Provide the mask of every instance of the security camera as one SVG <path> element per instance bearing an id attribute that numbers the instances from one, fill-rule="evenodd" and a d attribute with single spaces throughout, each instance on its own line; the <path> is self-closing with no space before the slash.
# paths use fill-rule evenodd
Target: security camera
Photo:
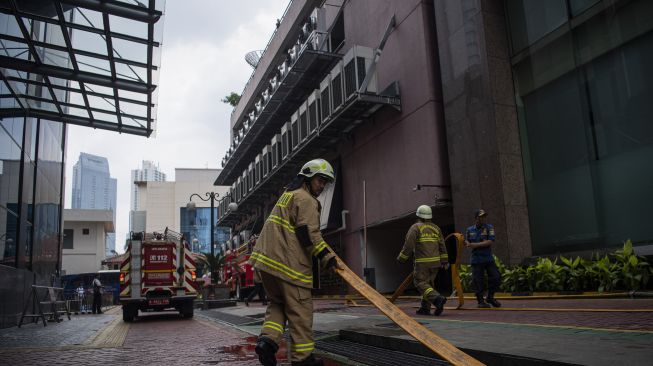
<path id="1" fill-rule="evenodd" d="M 229 210 L 234 212 L 238 210 L 238 204 L 235 202 L 231 202 L 230 204 L 229 202 L 228 208 Z"/>

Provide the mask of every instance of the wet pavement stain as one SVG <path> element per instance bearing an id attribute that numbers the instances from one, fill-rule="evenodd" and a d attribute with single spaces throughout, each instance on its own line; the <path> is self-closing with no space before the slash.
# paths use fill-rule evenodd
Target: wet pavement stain
<path id="1" fill-rule="evenodd" d="M 203 362 L 206 364 L 219 364 L 223 362 L 250 361 L 254 360 L 258 361 L 258 357 L 255 352 L 255 348 L 258 337 L 252 336 L 244 339 L 242 343 L 231 345 L 223 346 L 213 350 L 221 355 L 219 361 L 213 361 Z M 280 365 L 289 364 L 288 359 L 288 351 L 286 341 L 280 343 L 279 349 L 276 354 L 276 358 Z M 324 366 L 341 366 L 342 364 L 327 358 L 323 358 Z"/>

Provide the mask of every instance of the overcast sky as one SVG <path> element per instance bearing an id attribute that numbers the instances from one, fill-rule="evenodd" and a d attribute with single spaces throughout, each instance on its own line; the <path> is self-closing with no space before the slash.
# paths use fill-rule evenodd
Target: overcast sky
<path id="1" fill-rule="evenodd" d="M 253 69 L 243 59 L 247 52 L 264 48 L 275 28 L 276 20 L 281 17 L 290 0 L 248 0 L 232 1 L 168 0 L 165 8 L 161 66 L 159 78 L 156 136 L 147 138 L 69 125 L 67 152 L 65 208 L 71 208 L 72 167 L 77 161 L 81 152 L 107 157 L 112 177 L 117 179 L 116 250 L 121 253 L 129 225 L 130 187 L 130 171 L 141 167 L 141 160 L 152 160 L 159 164 L 162 171 L 167 174 L 168 181 L 174 181 L 174 168 L 220 168 L 220 162 L 229 144 L 229 127 L 231 107 L 219 101 L 232 90 L 240 94 Z"/>

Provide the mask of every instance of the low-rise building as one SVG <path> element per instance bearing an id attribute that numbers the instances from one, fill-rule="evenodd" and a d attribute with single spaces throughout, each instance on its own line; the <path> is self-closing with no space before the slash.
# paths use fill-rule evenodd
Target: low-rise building
<path id="1" fill-rule="evenodd" d="M 115 233 L 112 210 L 70 209 L 64 209 L 64 231 L 62 261 L 62 271 L 66 274 L 71 274 L 96 272 L 102 268 L 102 261 L 106 258 L 105 249 L 107 233 Z"/>

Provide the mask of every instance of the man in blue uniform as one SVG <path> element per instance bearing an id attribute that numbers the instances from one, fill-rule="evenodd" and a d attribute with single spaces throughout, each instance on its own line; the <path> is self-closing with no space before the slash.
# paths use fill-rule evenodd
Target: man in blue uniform
<path id="1" fill-rule="evenodd" d="M 501 306 L 500 302 L 495 299 L 494 295 L 499 288 L 500 282 L 500 274 L 496 265 L 492 254 L 491 247 L 495 241 L 495 234 L 493 225 L 485 223 L 487 214 L 484 210 L 480 209 L 475 212 L 476 224 L 467 228 L 465 236 L 465 245 L 472 250 L 471 258 L 472 272 L 472 279 L 476 292 L 476 296 L 479 308 L 490 308 L 490 305 L 497 307 Z M 488 291 L 486 300 L 483 297 L 485 290 L 485 275 L 487 272 Z"/>

